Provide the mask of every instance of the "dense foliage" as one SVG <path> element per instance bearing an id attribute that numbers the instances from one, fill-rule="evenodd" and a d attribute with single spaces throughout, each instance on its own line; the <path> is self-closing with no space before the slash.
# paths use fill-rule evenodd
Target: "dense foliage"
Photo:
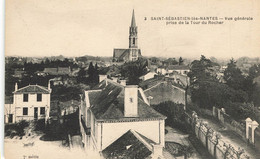
<path id="1" fill-rule="evenodd" d="M 160 113 L 166 116 L 167 118 L 165 122 L 165 124 L 170 126 L 172 127 L 179 128 L 177 129 L 181 130 L 185 132 L 188 132 L 189 128 L 187 126 L 184 121 L 184 114 L 185 110 L 184 109 L 184 105 L 182 104 L 177 104 L 171 101 L 166 101 L 168 102 L 164 102 L 157 105 L 152 105 L 153 108 Z"/>
<path id="2" fill-rule="evenodd" d="M 120 70 L 121 75 L 126 79 L 128 79 L 128 84 L 130 84 L 137 85 L 140 81 L 139 77 L 147 73 L 147 68 L 148 64 L 147 60 L 143 59 L 139 59 L 139 60 L 131 62 L 128 62 L 123 65 L 122 66 Z"/>
<path id="3" fill-rule="evenodd" d="M 224 73 L 224 77 L 225 83 L 219 82 L 219 80 L 217 79 L 213 68 L 215 64 L 208 59 L 202 55 L 200 60 L 196 60 L 192 62 L 191 67 L 191 72 L 187 75 L 190 77 L 191 81 L 190 89 L 191 93 L 191 98 L 193 103 L 202 108 L 212 109 L 213 106 L 216 106 L 220 108 L 226 108 L 227 113 L 228 113 L 237 119 L 243 119 L 253 114 L 252 104 L 253 100 L 253 96 L 255 92 L 255 84 L 253 80 L 257 75 L 258 71 L 257 70 L 258 67 L 251 68 L 249 76 L 244 76 L 241 70 L 236 66 L 236 62 L 232 59 L 230 60 Z"/>

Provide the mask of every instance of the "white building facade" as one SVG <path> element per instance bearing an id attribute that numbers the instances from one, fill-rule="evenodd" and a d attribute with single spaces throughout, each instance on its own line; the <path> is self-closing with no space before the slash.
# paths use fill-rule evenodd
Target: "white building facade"
<path id="1" fill-rule="evenodd" d="M 165 121 L 166 117 L 157 112 L 149 106 L 148 102 L 141 88 L 138 88 L 138 86 L 132 85 L 123 86 L 111 80 L 105 79 L 98 85 L 96 90 L 85 91 L 85 94 L 83 95 L 82 102 L 79 113 L 80 124 L 80 128 L 82 135 L 82 142 L 86 150 L 90 149 L 99 152 L 101 152 L 123 135 L 128 131 L 132 130 L 154 142 L 154 144 L 163 147 L 165 143 L 164 138 Z"/>
<path id="2" fill-rule="evenodd" d="M 46 122 L 49 118 L 50 108 L 50 97 L 51 91 L 50 86 L 47 88 L 42 86 L 36 85 L 30 85 L 18 89 L 18 85 L 16 83 L 15 87 L 15 91 L 13 93 L 13 104 L 6 104 L 6 122 L 9 122 L 14 123 L 22 120 L 26 120 L 28 121 L 32 120 L 45 119 Z"/>

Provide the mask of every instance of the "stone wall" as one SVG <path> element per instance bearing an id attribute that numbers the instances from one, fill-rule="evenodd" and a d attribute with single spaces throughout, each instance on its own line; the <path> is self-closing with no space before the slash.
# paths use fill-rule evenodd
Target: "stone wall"
<path id="1" fill-rule="evenodd" d="M 228 144 L 223 140 L 222 140 L 220 135 L 211 128 L 205 123 L 201 120 L 199 118 L 196 113 L 197 112 L 193 112 L 191 116 L 187 113 L 186 112 L 185 119 L 186 123 L 187 123 L 192 127 L 192 131 L 193 131 L 195 135 L 201 142 L 212 156 L 217 159 L 248 159 L 249 157 L 245 154 L 243 149 L 239 148 L 236 150 L 232 145 Z"/>
<path id="2" fill-rule="evenodd" d="M 224 109 L 219 109 L 215 107 L 213 107 L 212 115 L 218 120 L 226 127 L 234 132 L 238 135 L 246 142 L 253 145 L 254 146 L 258 149 L 260 149 L 260 134 L 259 129 L 256 129 L 254 132 L 254 141 L 252 141 L 252 138 L 247 139 L 246 134 L 246 125 L 244 123 L 240 123 L 232 119 L 229 115 L 225 113 Z"/>

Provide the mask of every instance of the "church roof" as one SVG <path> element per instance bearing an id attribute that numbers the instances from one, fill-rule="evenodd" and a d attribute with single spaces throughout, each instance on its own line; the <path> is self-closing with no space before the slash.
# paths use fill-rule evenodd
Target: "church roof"
<path id="1" fill-rule="evenodd" d="M 116 158 L 120 159 L 125 158 L 136 158 L 141 159 L 149 157 L 152 153 L 152 147 L 150 143 L 146 142 L 146 139 L 143 138 L 143 135 L 141 135 L 133 130 L 130 130 L 128 131 L 120 137 L 114 142 L 102 151 L 104 158 Z"/>
<path id="2" fill-rule="evenodd" d="M 132 15 L 131 27 L 136 27 L 135 17 L 134 13 L 134 9 Z"/>
<path id="3" fill-rule="evenodd" d="M 128 58 L 130 51 L 130 49 L 114 49 L 114 51 L 113 58 L 121 60 L 124 60 L 124 57 L 127 57 Z M 142 56 L 141 55 L 141 51 L 142 50 L 138 49 L 138 57 Z"/>
<path id="4" fill-rule="evenodd" d="M 90 103 L 90 108 L 94 115 L 97 120 L 104 121 L 112 121 L 116 120 L 116 121 L 120 120 L 121 121 L 136 120 L 141 121 L 139 120 L 156 119 L 165 119 L 166 117 L 156 111 L 150 106 L 145 103 L 143 99 L 139 96 L 138 99 L 138 117 L 132 118 L 126 118 L 124 115 L 124 86 L 121 85 L 117 83 L 107 79 L 105 82 L 105 80 L 98 84 L 94 89 L 98 89 L 101 91 L 88 91 L 88 95 Z"/>
<path id="5" fill-rule="evenodd" d="M 114 49 L 114 52 L 113 57 L 116 58 L 123 58 L 121 57 L 125 55 L 129 52 L 128 49 Z"/>

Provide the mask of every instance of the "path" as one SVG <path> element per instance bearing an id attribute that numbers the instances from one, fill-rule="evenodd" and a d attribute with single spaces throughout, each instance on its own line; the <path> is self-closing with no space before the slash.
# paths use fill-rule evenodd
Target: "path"
<path id="1" fill-rule="evenodd" d="M 33 158 L 44 159 L 49 159 L 47 158 L 56 159 L 66 159 L 75 158 L 86 158 L 86 154 L 82 151 L 77 150 L 79 149 L 71 150 L 67 147 L 63 146 L 62 140 L 50 141 L 44 141 L 40 139 L 40 138 L 45 134 L 39 131 L 34 131 L 35 124 L 31 121 L 29 125 L 25 130 L 25 134 L 20 140 L 20 137 L 15 137 L 12 139 L 8 137 L 7 136 L 4 140 L 4 144 L 5 148 L 4 150 L 5 154 L 5 158 L 30 159 L 28 158 L 35 159 Z M 79 142 L 79 137 L 74 137 L 75 142 Z"/>
<path id="2" fill-rule="evenodd" d="M 223 140 L 232 145 L 236 150 L 240 147 L 240 148 L 244 149 L 247 155 L 250 156 L 250 159 L 259 159 L 260 157 L 260 153 L 258 149 L 258 151 L 251 146 L 248 146 L 246 142 L 239 136 L 234 132 L 233 131 L 226 128 L 220 123 L 215 119 L 211 117 L 201 117 L 199 118 L 206 122 L 207 122 L 210 127 L 221 134 Z"/>

